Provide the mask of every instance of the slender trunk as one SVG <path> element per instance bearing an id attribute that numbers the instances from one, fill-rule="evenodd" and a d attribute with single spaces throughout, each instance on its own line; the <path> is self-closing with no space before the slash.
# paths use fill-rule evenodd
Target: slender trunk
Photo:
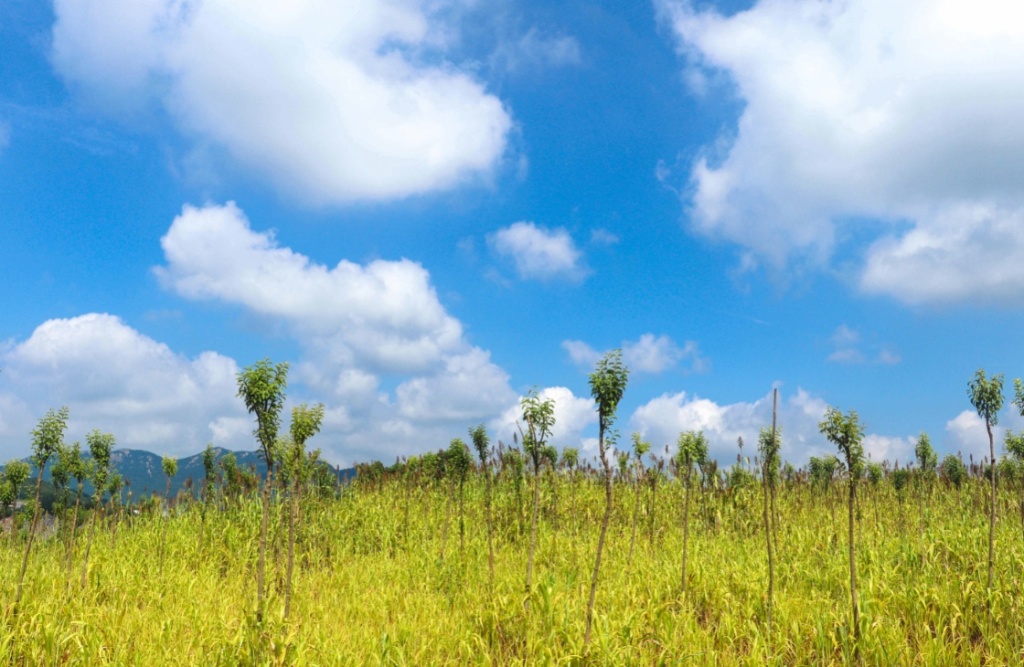
<path id="1" fill-rule="evenodd" d="M 599 445 L 600 453 L 605 472 L 604 483 L 606 504 L 600 531 L 588 602 L 584 645 L 583 650 L 585 655 L 590 642 L 594 605 L 602 555 L 611 514 L 612 504 L 612 473 L 605 446 L 605 426 L 601 423 L 599 435 Z"/>
<path id="2" fill-rule="evenodd" d="M 857 597 L 855 554 L 854 512 L 855 500 L 856 481 L 852 476 L 849 482 L 849 505 L 848 509 L 849 525 L 849 559 L 851 590 L 851 599 L 855 646 L 854 653 L 855 660 L 859 662 L 860 650 L 860 618 Z"/>
<path id="3" fill-rule="evenodd" d="M 529 543 L 527 570 L 526 575 L 524 608 L 529 612 L 530 602 L 530 598 L 532 591 L 532 574 L 534 559 L 538 518 L 539 500 L 539 467 L 535 464 L 533 480 L 533 507 L 531 523 L 530 544 Z"/>
<path id="4" fill-rule="evenodd" d="M 488 545 L 489 587 L 489 591 L 493 592 L 495 575 L 494 562 L 493 528 L 492 515 L 492 497 L 490 472 L 489 468 L 485 468 L 485 507 L 487 527 Z"/>
<path id="5" fill-rule="evenodd" d="M 767 614 L 767 631 L 769 652 L 771 648 L 771 640 L 774 586 L 774 552 L 772 536 L 773 535 L 770 507 L 770 498 L 774 483 L 772 472 L 770 469 L 771 457 L 766 455 L 762 476 L 762 482 L 764 489 L 764 513 L 768 567 Z M 776 447 L 777 423 L 777 387 L 773 391 L 773 417 L 771 439 L 771 446 L 774 453 Z"/>
<path id="6" fill-rule="evenodd" d="M 289 616 L 292 593 L 292 583 L 294 558 L 295 528 L 297 517 L 299 485 L 298 474 L 296 470 L 290 501 L 290 512 L 288 538 L 288 550 L 285 595 L 284 619 L 286 622 Z"/>
<path id="7" fill-rule="evenodd" d="M 70 589 L 70 585 L 72 574 L 74 545 L 77 529 L 77 522 L 82 492 L 82 485 L 79 481 L 76 498 L 76 502 L 72 522 L 70 539 L 67 546 L 66 561 L 66 594 Z"/>
<path id="8" fill-rule="evenodd" d="M 459 521 L 460 543 L 460 560 L 464 558 L 465 544 L 464 511 L 464 479 L 460 477 L 459 484 Z"/>
<path id="9" fill-rule="evenodd" d="M 22 596 L 23 588 L 23 583 L 26 572 L 29 555 L 34 539 L 35 534 L 40 511 L 40 497 L 43 469 L 44 468 L 40 467 L 35 495 L 33 516 L 27 541 L 23 556 L 17 588 L 15 600 L 13 608 L 16 614 Z"/>
<path id="10" fill-rule="evenodd" d="M 685 598 L 686 593 L 687 575 L 688 544 L 689 522 L 690 483 L 692 471 L 692 468 L 688 468 L 684 476 L 684 500 L 682 517 L 683 525 L 683 543 L 682 558 L 681 581 L 681 597 Z"/>
<path id="11" fill-rule="evenodd" d="M 87 541 L 86 551 L 84 555 L 81 581 L 81 585 L 83 589 L 87 586 L 88 563 L 97 520 L 97 516 L 100 512 L 102 508 L 99 497 L 97 495 L 90 524 L 90 529 Z"/>
<path id="12" fill-rule="evenodd" d="M 268 519 L 270 500 L 270 487 L 272 480 L 272 460 L 267 456 L 268 469 L 262 493 L 262 507 L 260 541 L 257 568 L 257 607 L 256 618 L 258 624 L 262 624 L 264 612 L 265 596 L 265 571 L 266 549 L 268 526 Z"/>
<path id="13" fill-rule="evenodd" d="M 628 580 L 631 570 L 635 544 L 637 527 L 641 502 L 640 495 L 639 472 L 635 471 L 634 485 L 635 489 L 635 500 L 631 531 L 631 536 L 627 562 L 627 578 Z"/>
<path id="14" fill-rule="evenodd" d="M 447 500 L 444 525 L 442 529 L 441 544 L 441 548 L 439 557 L 439 561 L 443 561 L 446 548 L 447 537 L 451 515 L 451 507 L 453 503 L 453 497 L 454 490 L 453 488 L 449 490 Z"/>
<path id="15" fill-rule="evenodd" d="M 986 426 L 990 444 L 990 469 L 991 491 L 990 518 L 988 554 L 988 589 L 992 589 L 994 574 L 994 548 L 996 516 L 996 483 L 994 445 L 994 440 L 990 421 L 986 420 Z"/>

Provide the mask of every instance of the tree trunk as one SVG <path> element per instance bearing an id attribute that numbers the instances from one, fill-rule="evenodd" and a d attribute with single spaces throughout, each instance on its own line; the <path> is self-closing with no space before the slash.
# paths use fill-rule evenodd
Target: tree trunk
<path id="1" fill-rule="evenodd" d="M 628 580 L 631 570 L 635 545 L 636 535 L 641 501 L 640 494 L 640 486 L 638 476 L 639 472 L 635 470 L 636 476 L 634 480 L 635 494 L 635 502 L 632 523 L 630 544 L 627 562 L 627 578 Z"/>
<path id="2" fill-rule="evenodd" d="M 287 571 L 286 575 L 285 596 L 284 620 L 287 621 L 290 611 L 290 606 L 292 594 L 292 584 L 294 559 L 295 527 L 297 519 L 297 506 L 299 487 L 298 472 L 296 471 L 291 496 L 288 541 Z"/>
<path id="3" fill-rule="evenodd" d="M 996 461 L 994 453 L 994 440 L 990 421 L 986 420 L 986 426 L 990 444 L 990 473 L 991 489 L 990 522 L 988 553 L 988 589 L 992 589 L 994 574 L 994 548 L 996 516 Z"/>
<path id="4" fill-rule="evenodd" d="M 100 512 L 102 508 L 99 498 L 97 498 L 90 524 L 90 528 L 85 555 L 84 555 L 81 581 L 81 585 L 84 590 L 87 584 L 87 568 L 97 520 L 97 516 Z"/>
<path id="5" fill-rule="evenodd" d="M 40 511 L 40 506 L 39 502 L 43 471 L 42 466 L 39 471 L 35 496 L 33 516 L 21 566 L 14 605 L 13 604 L 14 613 L 16 613 L 22 596 L 24 578 L 26 573 L 29 554 L 33 543 Z"/>
<path id="6" fill-rule="evenodd" d="M 260 541 L 257 568 L 257 610 L 256 615 L 257 623 L 262 623 L 264 614 L 265 594 L 265 566 L 269 508 L 270 500 L 270 486 L 272 479 L 272 460 L 268 457 L 268 469 L 262 493 L 262 508 Z"/>
<path id="7" fill-rule="evenodd" d="M 857 598 L 855 556 L 854 527 L 855 513 L 854 515 L 856 480 L 851 476 L 849 484 L 849 504 L 848 508 L 849 526 L 849 557 L 852 613 L 855 645 L 854 650 L 855 660 L 859 662 L 860 648 L 860 623 L 859 608 Z"/>
<path id="8" fill-rule="evenodd" d="M 532 574 L 534 559 L 538 518 L 539 498 L 539 467 L 535 464 L 533 480 L 533 507 L 531 523 L 531 528 L 525 588 L 526 598 L 525 596 L 524 607 L 528 612 L 530 605 L 530 598 L 532 591 Z"/>
<path id="9" fill-rule="evenodd" d="M 687 575 L 688 543 L 688 528 L 690 493 L 690 481 L 692 472 L 692 468 L 687 470 L 684 476 L 684 500 L 682 517 L 683 525 L 683 543 L 682 558 L 681 581 L 681 598 L 685 598 L 686 593 Z"/>
<path id="10" fill-rule="evenodd" d="M 67 547 L 66 562 L 66 594 L 70 589 L 70 584 L 72 573 L 74 545 L 77 529 L 77 518 L 79 513 L 80 501 L 82 493 L 82 484 L 79 482 L 76 498 L 76 502 L 72 522 L 70 539 Z"/>
<path id="11" fill-rule="evenodd" d="M 612 473 L 605 446 L 605 426 L 601 423 L 599 435 L 599 445 L 600 453 L 605 472 L 605 493 L 606 505 L 600 530 L 595 562 L 590 589 L 587 611 L 585 638 L 583 650 L 585 655 L 590 642 L 594 605 L 602 555 L 611 514 L 612 504 Z"/>

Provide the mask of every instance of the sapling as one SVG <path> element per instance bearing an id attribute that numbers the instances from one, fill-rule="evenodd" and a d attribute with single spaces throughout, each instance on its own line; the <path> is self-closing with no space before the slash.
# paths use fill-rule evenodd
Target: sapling
<path id="1" fill-rule="evenodd" d="M 101 510 L 101 502 L 110 473 L 110 457 L 115 442 L 113 434 L 104 434 L 95 429 L 86 436 L 91 456 L 89 464 L 89 477 L 94 489 L 93 500 L 93 508 L 86 548 L 82 569 L 81 584 L 83 588 L 87 585 L 88 563 L 98 516 Z"/>
<path id="2" fill-rule="evenodd" d="M 1005 443 L 1007 451 L 1017 463 L 1019 471 L 1019 481 L 1021 488 L 1020 510 L 1022 525 L 1022 536 L 1024 536 L 1024 432 L 1015 435 L 1012 431 L 1007 431 Z M 1019 378 L 1014 380 L 1014 395 L 1013 404 L 1024 418 L 1024 383 Z"/>
<path id="3" fill-rule="evenodd" d="M 464 487 L 467 476 L 472 463 L 472 459 L 467 445 L 461 439 L 457 438 L 451 441 L 448 451 L 447 466 L 452 478 L 453 487 L 457 488 L 459 517 L 460 553 L 460 559 L 464 558 L 465 545 L 464 504 Z"/>
<path id="4" fill-rule="evenodd" d="M 81 456 L 80 442 L 76 442 L 70 447 L 63 447 L 58 456 L 65 459 L 65 466 L 76 481 L 76 497 L 74 510 L 71 523 L 71 530 L 66 553 L 66 591 L 70 590 L 73 562 L 74 544 L 77 532 L 79 511 L 84 488 L 84 483 L 89 475 L 89 470 Z"/>
<path id="5" fill-rule="evenodd" d="M 33 516 L 22 561 L 13 608 L 16 614 L 22 596 L 24 579 L 40 513 L 40 497 L 43 475 L 47 462 L 56 454 L 63 445 L 63 435 L 66 428 L 68 417 L 68 407 L 63 407 L 58 410 L 49 410 L 40 421 L 32 433 L 32 445 L 33 453 L 32 460 L 38 471 Z"/>
<path id="6" fill-rule="evenodd" d="M 763 462 L 762 480 L 764 503 L 764 518 L 768 566 L 767 613 L 767 626 L 770 640 L 772 624 L 772 619 L 774 583 L 774 560 L 773 529 L 770 510 L 771 506 L 771 499 L 777 482 L 780 458 L 779 454 L 781 446 L 777 424 L 776 413 L 778 392 L 776 387 L 773 391 L 773 417 L 771 429 L 762 428 L 759 434 L 759 449 Z"/>
<path id="7" fill-rule="evenodd" d="M 694 466 L 698 466 L 708 458 L 708 449 L 706 439 L 702 431 L 689 431 L 680 434 L 677 443 L 676 463 L 680 476 L 684 495 L 682 512 L 683 536 L 681 574 L 681 596 L 685 598 L 687 586 L 687 572 L 689 521 L 689 508 L 691 488 L 691 482 Z"/>
<path id="8" fill-rule="evenodd" d="M 248 411 L 256 417 L 257 425 L 254 433 L 261 447 L 261 454 L 267 466 L 267 473 L 262 492 L 262 510 L 257 575 L 257 602 L 256 621 L 261 624 L 263 619 L 265 590 L 265 566 L 270 494 L 275 458 L 275 448 L 280 421 L 280 413 L 284 403 L 287 380 L 288 363 L 273 364 L 269 359 L 264 359 L 242 370 L 237 377 L 238 397 L 242 398 Z"/>
<path id="9" fill-rule="evenodd" d="M 469 429 L 469 435 L 479 459 L 481 473 L 484 478 L 485 486 L 485 518 L 487 531 L 488 549 L 489 583 L 488 591 L 493 591 L 494 583 L 494 556 L 492 510 L 491 472 L 489 462 L 489 439 L 484 423 Z"/>
<path id="10" fill-rule="evenodd" d="M 576 487 L 579 459 L 579 452 L 577 448 L 570 447 L 566 447 L 562 449 L 561 463 L 568 471 L 570 486 L 570 512 L 569 510 L 570 521 L 576 521 Z M 575 529 L 576 523 L 570 524 L 570 532 L 575 533 Z"/>
<path id="11" fill-rule="evenodd" d="M 650 443 L 642 439 L 640 433 L 634 432 L 632 436 L 633 450 L 633 472 L 632 479 L 635 492 L 635 499 L 631 530 L 630 544 L 627 562 L 627 579 L 631 571 L 641 502 L 641 480 L 643 476 L 644 468 L 642 457 L 650 451 Z"/>
<path id="12" fill-rule="evenodd" d="M 918 466 L 918 478 L 917 482 L 919 499 L 920 534 L 923 542 L 925 531 L 925 499 L 926 493 L 930 492 L 932 482 L 938 462 L 938 457 L 931 445 L 929 435 L 923 431 L 919 436 L 915 446 L 915 456 Z"/>
<path id="13" fill-rule="evenodd" d="M 559 519 L 557 472 L 559 456 L 557 448 L 552 445 L 546 445 L 542 451 L 543 459 L 547 466 L 551 496 L 552 532 L 552 543 L 551 547 L 552 553 L 552 563 L 557 553 L 557 537 L 560 526 Z"/>
<path id="14" fill-rule="evenodd" d="M 31 472 L 31 468 L 29 464 L 21 460 L 16 459 L 7 463 L 4 467 L 2 479 L 0 483 L 0 504 L 4 510 L 1 516 L 6 516 L 16 504 L 21 487 L 29 479 Z M 11 525 L 9 530 L 13 530 L 15 523 L 12 517 Z"/>
<path id="15" fill-rule="evenodd" d="M 855 550 L 855 512 L 856 488 L 864 467 L 864 453 L 862 444 L 863 428 L 855 411 L 851 411 L 846 415 L 837 409 L 830 407 L 826 412 L 823 420 L 819 425 L 819 429 L 824 436 L 837 447 L 846 460 L 849 492 L 848 501 L 849 555 L 851 602 L 855 643 L 855 658 L 859 658 L 860 630 L 859 608 L 857 598 Z"/>
<path id="16" fill-rule="evenodd" d="M 607 446 L 614 443 L 615 435 L 609 432 L 615 420 L 617 409 L 627 385 L 629 372 L 623 363 L 621 350 L 616 349 L 608 353 L 598 362 L 595 370 L 589 377 L 592 396 L 597 404 L 599 420 L 599 453 L 604 468 L 605 508 L 600 531 L 588 602 L 583 652 L 585 654 L 590 643 L 594 605 L 601 560 L 612 509 L 612 472 L 607 453 Z"/>
<path id="17" fill-rule="evenodd" d="M 520 423 L 519 427 L 522 438 L 523 448 L 533 464 L 533 504 L 526 576 L 524 606 L 528 611 L 532 592 L 532 576 L 534 561 L 539 504 L 539 484 L 540 468 L 547 440 L 555 423 L 553 399 L 541 399 L 534 388 L 521 399 L 522 419 L 525 429 Z"/>
<path id="18" fill-rule="evenodd" d="M 974 379 L 969 382 L 968 393 L 971 402 L 978 414 L 985 422 L 990 448 L 989 462 L 994 466 L 995 458 L 994 438 L 992 429 L 998 422 L 998 414 L 1003 405 L 1003 375 L 999 374 L 986 379 L 985 370 L 979 369 L 976 373 Z M 987 588 L 992 589 L 994 574 L 994 552 L 996 513 L 996 474 L 990 474 L 991 496 L 989 526 L 988 576 Z"/>
<path id="19" fill-rule="evenodd" d="M 304 403 L 292 409 L 292 418 L 290 430 L 291 442 L 290 460 L 292 468 L 291 473 L 293 482 L 290 497 L 290 512 L 288 538 L 288 553 L 285 595 L 284 619 L 288 620 L 292 593 L 295 534 L 298 510 L 298 499 L 300 484 L 308 473 L 308 468 L 306 464 L 305 442 L 320 431 L 324 415 L 324 407 L 322 403 L 311 407 Z"/>

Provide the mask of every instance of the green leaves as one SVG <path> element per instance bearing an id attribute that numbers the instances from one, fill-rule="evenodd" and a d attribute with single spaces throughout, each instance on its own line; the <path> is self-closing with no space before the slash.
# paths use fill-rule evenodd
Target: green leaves
<path id="1" fill-rule="evenodd" d="M 486 465 L 489 449 L 489 439 L 484 423 L 469 429 L 469 435 L 481 463 Z"/>
<path id="2" fill-rule="evenodd" d="M 176 475 L 178 468 L 178 459 L 167 455 L 163 455 L 161 463 L 163 472 L 168 479 L 169 480 Z"/>
<path id="3" fill-rule="evenodd" d="M 67 407 L 62 407 L 58 410 L 49 409 L 32 432 L 33 461 L 41 473 L 49 459 L 57 453 L 63 444 L 63 435 L 66 428 L 69 412 Z"/>
<path id="4" fill-rule="evenodd" d="M 924 474 L 928 476 L 933 475 L 938 464 L 938 455 L 931 446 L 929 436 L 922 431 L 915 446 L 915 457 L 919 467 Z"/>
<path id="5" fill-rule="evenodd" d="M 607 428 L 614 421 L 617 408 L 623 396 L 628 380 L 629 371 L 623 364 L 621 350 L 617 349 L 609 352 L 598 362 L 594 372 L 589 375 L 589 381 L 593 397 L 597 403 L 601 429 Z"/>
<path id="6" fill-rule="evenodd" d="M 95 491 L 95 499 L 101 498 L 106 488 L 110 472 L 110 456 L 115 443 L 114 435 L 107 433 L 102 433 L 98 430 L 94 430 L 85 436 L 92 457 L 90 475 Z"/>
<path id="7" fill-rule="evenodd" d="M 976 373 L 974 379 L 969 382 L 968 389 L 968 395 L 979 416 L 985 420 L 987 425 L 995 426 L 998 422 L 998 412 L 1002 409 L 1004 400 L 1003 395 L 1003 375 L 999 374 L 987 379 L 984 369 L 979 369 Z"/>
<path id="8" fill-rule="evenodd" d="M 264 359 L 244 369 L 237 375 L 238 397 L 242 398 L 248 411 L 256 416 L 257 424 L 254 434 L 260 445 L 269 469 L 273 467 L 275 445 L 280 424 L 280 413 L 284 403 L 289 365 L 285 362 L 274 365 L 269 359 Z"/>
<path id="9" fill-rule="evenodd" d="M 536 471 L 539 467 L 544 453 L 544 448 L 555 422 L 553 398 L 541 400 L 535 388 L 529 391 L 521 400 L 522 417 L 527 429 L 522 434 L 524 450 L 530 455 Z"/>
<path id="10" fill-rule="evenodd" d="M 852 410 L 846 415 L 836 408 L 829 407 L 822 422 L 819 423 L 819 429 L 822 434 L 839 449 L 840 453 L 845 457 L 848 470 L 852 480 L 858 479 L 863 472 L 864 456 L 862 441 L 864 431 L 856 412 Z"/>
<path id="11" fill-rule="evenodd" d="M 676 463 L 681 473 L 688 475 L 694 465 L 701 465 L 707 460 L 708 452 L 707 440 L 702 431 L 687 431 L 680 434 L 677 441 Z"/>
<path id="12" fill-rule="evenodd" d="M 762 458 L 764 467 L 765 475 L 764 479 L 768 484 L 773 486 L 777 483 L 779 474 L 779 468 L 781 464 L 780 456 L 781 442 L 781 428 L 776 427 L 774 435 L 772 427 L 761 427 L 759 434 L 758 448 Z"/>

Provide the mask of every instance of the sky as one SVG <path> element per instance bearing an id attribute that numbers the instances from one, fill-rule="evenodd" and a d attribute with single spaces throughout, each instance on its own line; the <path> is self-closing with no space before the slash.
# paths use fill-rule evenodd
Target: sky
<path id="1" fill-rule="evenodd" d="M 907 462 L 922 431 L 941 454 L 987 455 L 988 437 L 966 394 L 975 370 L 1006 374 L 1007 400 L 995 437 L 1024 425 L 1009 396 L 1013 378 L 1024 374 L 1019 336 L 1024 323 L 1024 7 L 1014 0 L 769 0 L 614 2 L 506 0 L 53 0 L 5 0 L 0 9 L 0 458 L 27 457 L 35 425 L 48 409 L 69 406 L 68 441 L 95 429 L 115 434 L 118 446 L 183 457 L 213 445 L 254 450 L 253 422 L 237 395 L 237 373 L 262 358 L 289 363 L 287 411 L 302 402 L 325 404 L 323 431 L 309 442 L 334 464 L 385 461 L 440 448 L 482 422 L 495 440 L 512 441 L 520 398 L 533 388 L 556 403 L 553 443 L 596 455 L 597 417 L 587 377 L 602 354 L 619 347 L 631 372 L 616 424 L 623 447 L 637 431 L 661 453 L 685 430 L 703 430 L 721 463 L 752 455 L 777 387 L 784 458 L 798 465 L 833 450 L 816 427 L 828 406 L 859 412 L 871 458 Z"/>

